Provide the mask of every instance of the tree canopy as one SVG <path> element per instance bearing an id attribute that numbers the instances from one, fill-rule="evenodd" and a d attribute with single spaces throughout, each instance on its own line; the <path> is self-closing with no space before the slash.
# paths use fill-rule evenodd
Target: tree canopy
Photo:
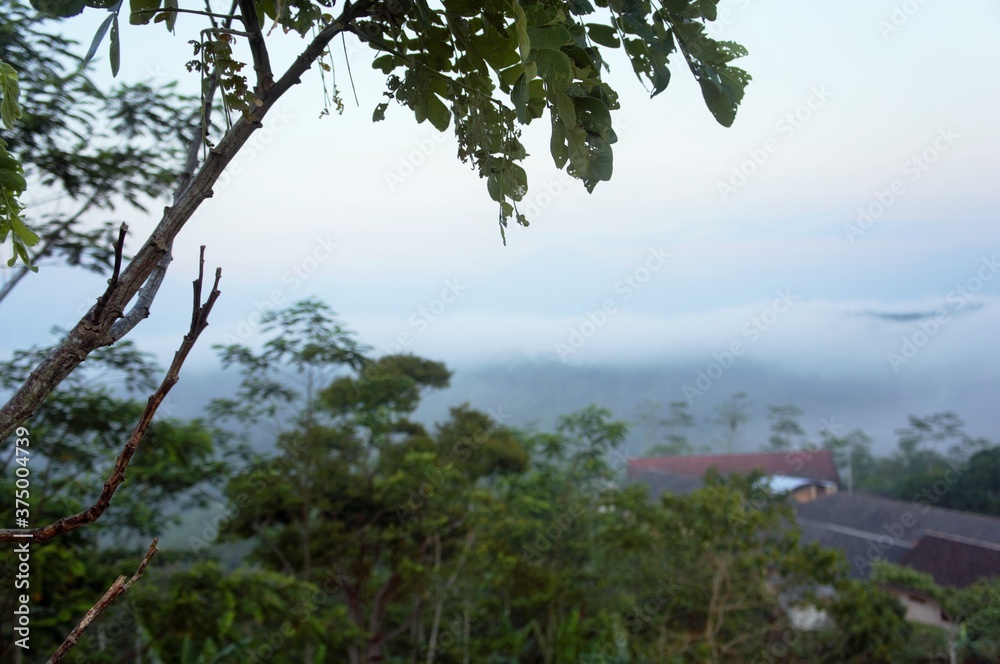
<path id="1" fill-rule="evenodd" d="M 551 130 L 550 151 L 555 164 L 581 180 L 589 191 L 613 175 L 612 145 L 617 141 L 611 113 L 619 108 L 618 94 L 606 79 L 608 50 L 622 48 L 642 85 L 653 97 L 667 89 L 672 58 L 690 71 L 699 84 L 708 108 L 721 125 L 731 126 L 750 76 L 731 62 L 747 53 L 736 43 L 711 38 L 705 24 L 717 19 L 716 0 L 672 0 L 659 2 L 611 0 L 495 0 L 484 3 L 451 0 L 438 4 L 420 0 L 368 0 L 343 6 L 339 15 L 333 13 L 336 3 L 329 0 L 238 0 L 226 14 L 206 2 L 207 12 L 181 6 L 177 0 L 132 0 L 128 3 L 99 0 L 32 0 L 32 5 L 42 14 L 65 19 L 90 8 L 108 11 L 87 56 L 91 57 L 103 39 L 109 42 L 111 68 L 117 74 L 122 56 L 119 43 L 119 14 L 127 11 L 130 24 L 162 23 L 171 31 L 182 30 L 194 39 L 195 54 L 188 67 L 203 72 L 207 86 L 219 85 L 224 109 L 253 124 L 262 121 L 273 100 L 315 63 L 329 70 L 328 47 L 336 35 L 351 35 L 372 48 L 372 66 L 386 75 L 386 99 L 373 109 L 373 119 L 382 120 L 393 100 L 410 109 L 418 122 L 429 122 L 441 132 L 452 126 L 459 143 L 458 156 L 486 179 L 489 196 L 498 203 L 502 227 L 511 219 L 526 225 L 529 221 L 516 207 L 527 191 L 521 128 L 547 115 Z M 312 39 L 285 77 L 274 78 L 267 46 L 277 38 L 274 27 Z M 253 63 L 242 61 L 243 46 L 248 46 Z M 9 89 L 0 91 L 10 104 Z M 251 63 L 256 79 L 247 76 Z"/>

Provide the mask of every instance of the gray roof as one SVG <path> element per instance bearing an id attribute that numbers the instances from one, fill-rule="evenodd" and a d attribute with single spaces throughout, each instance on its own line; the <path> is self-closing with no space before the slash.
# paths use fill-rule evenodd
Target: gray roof
<path id="1" fill-rule="evenodd" d="M 875 560 L 903 563 L 926 532 L 931 531 L 975 542 L 1000 545 L 1000 519 L 986 516 L 934 507 L 927 502 L 919 503 L 894 500 L 865 494 L 838 493 L 794 506 L 803 539 L 842 550 L 847 554 L 852 576 L 866 578 Z"/>
<path id="2" fill-rule="evenodd" d="M 662 494 L 667 493 L 683 496 L 687 495 L 700 488 L 703 484 L 703 478 L 673 474 L 655 470 L 646 472 L 630 477 L 628 481 L 631 484 L 644 484 L 649 491 L 650 499 L 658 502 Z"/>

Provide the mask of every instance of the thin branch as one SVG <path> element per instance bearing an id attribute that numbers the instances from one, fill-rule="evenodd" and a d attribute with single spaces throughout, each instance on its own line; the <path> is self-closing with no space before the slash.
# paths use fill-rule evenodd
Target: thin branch
<path id="1" fill-rule="evenodd" d="M 196 135 L 192 136 L 188 144 L 188 150 L 185 161 L 184 169 L 180 175 L 178 185 L 175 190 L 173 202 L 176 205 L 187 191 L 188 187 L 192 180 L 199 161 L 199 155 L 207 137 L 210 125 L 215 93 L 218 87 L 218 76 L 211 76 L 203 97 L 202 107 L 199 116 L 199 121 L 196 131 Z"/>
<path id="2" fill-rule="evenodd" d="M 343 50 L 346 64 L 352 89 L 356 104 L 356 106 L 360 107 L 356 89 L 353 79 L 349 57 L 346 47 L 346 38 L 343 33 L 341 33 Z"/>
<path id="3" fill-rule="evenodd" d="M 120 227 L 118 238 L 114 245 L 114 265 L 112 274 L 108 281 L 108 286 L 104 293 L 98 299 L 97 303 L 91 311 L 92 320 L 96 321 L 104 312 L 113 292 L 117 289 L 119 282 L 124 244 L 128 229 L 128 225 L 123 222 Z"/>
<path id="4" fill-rule="evenodd" d="M 65 656 L 77 643 L 79 639 L 94 620 L 116 599 L 127 592 L 141 577 L 152 558 L 157 551 L 158 538 L 154 538 L 148 550 L 136 571 L 127 582 L 124 576 L 119 576 L 112 585 L 91 609 L 87 611 L 83 618 L 48 661 L 48 664 L 55 664 L 61 661 Z"/>
<path id="5" fill-rule="evenodd" d="M 244 26 L 246 31 L 257 80 L 254 92 L 259 97 L 265 95 L 274 85 L 273 74 L 265 41 L 262 34 L 254 0 L 238 0 Z"/>
<path id="6" fill-rule="evenodd" d="M 121 269 L 123 248 L 128 229 L 128 225 L 123 222 L 120 227 L 119 232 L 119 237 L 114 245 L 115 253 L 115 257 L 111 280 L 115 283 L 117 283 Z"/>
<path id="7" fill-rule="evenodd" d="M 167 269 L 172 259 L 172 254 L 169 248 L 167 252 L 163 255 L 153 272 L 139 291 L 136 302 L 130 311 L 114 323 L 109 331 L 109 336 L 111 343 L 118 341 L 132 330 L 140 322 L 149 316 L 152 304 L 165 277 Z"/>
<path id="8" fill-rule="evenodd" d="M 151 425 L 154 415 L 171 389 L 179 380 L 179 373 L 182 366 L 198 337 L 208 324 L 207 318 L 220 294 L 218 287 L 221 276 L 221 268 L 216 270 L 214 285 L 204 305 L 196 304 L 189 331 L 185 336 L 161 384 L 150 397 L 135 429 L 117 458 L 114 469 L 104 484 L 102 492 L 96 502 L 87 509 L 75 515 L 62 518 L 46 526 L 27 530 L 0 529 L 0 541 L 41 542 L 84 525 L 96 522 L 109 506 L 112 498 L 126 478 L 126 471 L 131 459 Z M 200 293 L 204 276 L 204 245 L 201 249 L 201 262 L 198 279 L 194 283 L 195 290 Z"/>
<path id="9" fill-rule="evenodd" d="M 231 15 L 214 13 L 205 11 L 176 8 L 162 7 L 153 9 L 137 9 L 130 11 L 131 15 L 170 13 L 178 13 L 191 14 L 205 16 L 215 19 L 241 19 L 240 15 Z"/>

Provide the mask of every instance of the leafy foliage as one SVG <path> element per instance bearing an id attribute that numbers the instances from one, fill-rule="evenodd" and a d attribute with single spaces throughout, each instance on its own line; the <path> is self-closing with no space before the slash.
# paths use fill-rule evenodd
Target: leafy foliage
<path id="1" fill-rule="evenodd" d="M 587 0 L 494 1 L 481 5 L 455 0 L 433 9 L 422 0 L 375 5 L 380 11 L 357 25 L 356 33 L 382 54 L 372 64 L 388 76 L 386 96 L 410 108 L 419 122 L 428 121 L 441 132 L 454 120 L 461 160 L 469 162 L 486 181 L 490 196 L 499 203 L 501 224 L 512 218 L 525 225 L 529 222 L 516 208 L 527 192 L 526 174 L 519 164 L 526 156 L 519 128 L 548 114 L 551 128 L 550 150 L 556 166 L 581 179 L 589 192 L 613 175 L 612 145 L 617 141 L 610 113 L 619 108 L 618 95 L 601 74 L 608 68 L 600 49 L 624 48 L 635 72 L 653 97 L 663 91 L 669 82 L 669 57 L 676 54 L 685 62 L 701 86 L 706 103 L 720 124 L 731 126 L 749 76 L 730 62 L 746 53 L 739 45 L 714 40 L 705 33 L 705 22 L 716 19 L 715 2 L 665 2 L 657 6 L 648 2 L 599 1 L 596 8 Z M 382 119 L 388 103 L 379 104 L 374 118 Z"/>
<path id="2" fill-rule="evenodd" d="M 19 257 L 29 267 L 31 262 L 26 249 L 38 242 L 38 236 L 26 227 L 21 217 L 22 206 L 18 199 L 27 187 L 23 174 L 23 168 L 20 162 L 7 151 L 7 143 L 0 138 L 0 243 L 5 243 L 8 233 L 12 233 L 12 243 L 14 254 L 7 264 L 12 267 Z M 19 104 L 20 90 L 17 71 L 9 64 L 0 59 L 0 123 L 8 130 L 13 130 L 16 121 L 23 115 Z"/>
<path id="3" fill-rule="evenodd" d="M 173 84 L 136 83 L 102 91 L 87 75 L 83 60 L 73 53 L 75 43 L 51 31 L 49 20 L 28 8 L 21 0 L 1 0 L 4 21 L 0 26 L 0 62 L 0 81 L 7 81 L 0 90 L 5 108 L 12 97 L 7 68 L 17 69 L 20 92 L 20 120 L 13 125 L 0 152 L 0 183 L 17 185 L 22 193 L 29 182 L 36 195 L 25 213 L 30 215 L 32 229 L 22 245 L 14 244 L 16 255 L 26 263 L 55 255 L 71 265 L 78 265 L 100 272 L 110 267 L 109 235 L 113 224 L 87 218 L 97 210 L 113 211 L 123 203 L 145 212 L 149 199 L 161 196 L 175 184 L 183 156 L 183 146 L 193 133 L 194 100 L 176 94 Z M 50 212 L 42 202 L 67 200 L 77 203 L 77 210 L 66 212 L 63 205 Z M 20 158 L 24 172 L 17 170 L 6 157 L 8 149 Z M 77 4 L 55 2 L 51 9 L 75 10 Z M 4 109 L 5 125 L 10 116 Z M 34 256 L 27 249 L 35 246 Z"/>
<path id="4" fill-rule="evenodd" d="M 441 132 L 452 126 L 458 141 L 458 156 L 486 180 L 488 195 L 498 204 L 502 232 L 510 219 L 527 226 L 528 220 L 517 208 L 528 192 L 521 128 L 548 115 L 550 150 L 555 165 L 581 180 L 589 192 L 613 175 L 613 146 L 618 140 L 611 113 L 619 108 L 618 94 L 603 77 L 608 68 L 603 51 L 622 48 L 640 82 L 655 97 L 669 84 L 671 57 L 683 63 L 699 83 L 706 105 L 720 124 L 730 127 L 751 76 L 731 63 L 747 53 L 739 44 L 712 39 L 705 24 L 717 19 L 716 0 L 674 0 L 658 3 L 617 0 L 575 0 L 490 0 L 484 4 L 453 0 L 432 7 L 426 0 L 365 0 L 350 9 L 351 20 L 343 27 L 377 52 L 371 66 L 386 75 L 386 101 L 377 105 L 372 118 L 382 120 L 392 99 L 410 109 L 418 122 L 428 122 Z M 226 111 L 236 111 L 252 122 L 261 103 L 244 72 L 246 65 L 234 56 L 235 33 L 214 23 L 192 40 L 197 58 L 187 65 L 220 86 Z M 253 0 L 254 23 L 270 21 L 274 26 L 303 36 L 332 27 L 331 0 Z M 37 8 L 61 18 L 79 13 L 86 6 L 107 8 L 112 13 L 99 28 L 91 53 L 111 25 L 113 67 L 117 66 L 117 6 L 106 0 L 32 0 Z M 130 23 L 164 22 L 173 31 L 179 9 L 176 0 L 130 0 Z"/>

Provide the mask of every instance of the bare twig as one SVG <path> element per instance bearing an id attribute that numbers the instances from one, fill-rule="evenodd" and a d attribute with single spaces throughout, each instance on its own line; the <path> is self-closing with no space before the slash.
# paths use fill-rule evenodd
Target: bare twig
<path id="1" fill-rule="evenodd" d="M 144 572 L 150 561 L 157 551 L 158 538 L 154 538 L 148 550 L 136 571 L 127 582 L 124 576 L 119 576 L 112 585 L 91 609 L 87 611 L 83 618 L 48 661 L 48 664 L 54 664 L 60 662 L 75 645 L 84 632 L 97 617 L 116 599 L 127 592 L 133 584 L 137 582 Z"/>
<path id="2" fill-rule="evenodd" d="M 167 269 L 172 259 L 172 254 L 169 247 L 167 252 L 163 255 L 156 267 L 138 293 L 135 304 L 130 311 L 114 323 L 109 331 L 109 337 L 112 343 L 118 341 L 131 331 L 137 324 L 149 316 L 153 301 L 165 277 Z"/>
<path id="3" fill-rule="evenodd" d="M 273 74 L 266 45 L 256 11 L 256 6 L 253 0 L 238 0 L 244 26 L 248 36 L 248 41 L 256 75 L 256 84 L 254 92 L 259 97 L 267 93 L 274 85 Z"/>
<path id="4" fill-rule="evenodd" d="M 108 281 L 108 286 L 104 293 L 99 298 L 96 304 L 90 313 L 92 320 L 96 321 L 105 311 L 105 308 L 112 294 L 118 286 L 121 268 L 124 243 L 129 226 L 123 222 L 120 227 L 118 238 L 113 246 L 114 252 L 114 261 L 112 274 Z"/>
<path id="5" fill-rule="evenodd" d="M 131 10 L 130 15 L 158 14 L 162 13 L 189 14 L 209 17 L 213 19 L 240 19 L 241 17 L 237 15 L 221 14 L 204 11 L 176 8 L 161 7 L 153 9 L 139 9 Z"/>
<path id="6" fill-rule="evenodd" d="M 150 397 L 136 427 L 118 456 L 113 471 L 104 484 L 102 492 L 96 502 L 87 509 L 77 514 L 62 518 L 43 527 L 26 530 L 0 529 L 0 541 L 41 542 L 84 525 L 95 522 L 109 506 L 112 498 L 126 478 L 126 471 L 130 461 L 150 426 L 154 415 L 172 387 L 178 382 L 180 369 L 198 337 L 208 324 L 208 316 L 220 294 L 218 287 L 221 276 L 221 267 L 216 272 L 213 286 L 204 306 L 196 299 L 192 317 L 191 326 L 184 338 L 161 384 Z M 201 294 L 204 278 L 204 246 L 202 246 L 198 279 L 194 283 L 195 294 Z"/>

